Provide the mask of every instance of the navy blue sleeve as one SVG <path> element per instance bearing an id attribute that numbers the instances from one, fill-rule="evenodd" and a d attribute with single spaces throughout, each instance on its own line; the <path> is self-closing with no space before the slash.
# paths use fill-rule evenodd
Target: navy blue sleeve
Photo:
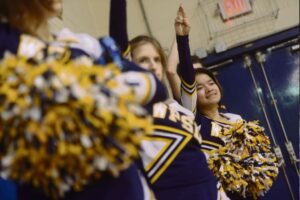
<path id="1" fill-rule="evenodd" d="M 189 41 L 188 36 L 178 36 L 177 34 L 176 38 L 178 47 L 179 61 L 179 72 L 182 80 L 189 85 L 193 85 L 195 81 L 195 73 L 193 68 L 193 64 L 192 64 L 190 52 Z"/>
<path id="2" fill-rule="evenodd" d="M 110 36 L 115 40 L 120 47 L 121 51 L 124 52 L 127 50 L 128 46 L 128 42 L 127 25 L 127 21 L 126 4 L 126 0 L 111 0 L 110 9 L 110 11 L 109 32 Z"/>
<path id="3" fill-rule="evenodd" d="M 181 102 L 184 107 L 188 109 L 194 113 L 196 113 L 197 103 L 197 93 L 195 77 L 195 73 L 191 59 L 190 52 L 188 36 L 176 36 L 178 48 L 179 58 L 179 73 L 181 80 Z"/>

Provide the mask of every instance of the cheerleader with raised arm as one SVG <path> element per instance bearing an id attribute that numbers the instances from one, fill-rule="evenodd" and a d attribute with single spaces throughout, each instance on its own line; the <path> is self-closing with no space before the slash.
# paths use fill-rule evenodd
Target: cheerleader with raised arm
<path id="1" fill-rule="evenodd" d="M 222 95 L 222 88 L 215 76 L 209 70 L 202 68 L 194 70 L 191 62 L 186 62 L 190 56 L 190 52 L 188 40 L 188 34 L 183 31 L 177 24 L 182 24 L 182 26 L 189 26 L 185 12 L 176 19 L 175 25 L 176 29 L 178 50 L 180 63 L 179 68 L 181 80 L 181 103 L 195 114 L 195 119 L 199 127 L 203 141 L 202 142 L 201 148 L 206 154 L 208 161 L 208 166 L 220 182 L 227 194 L 232 199 L 242 199 L 246 198 L 255 199 L 263 195 L 269 190 L 276 178 L 278 173 L 278 167 L 275 155 L 271 150 L 270 140 L 264 132 L 264 128 L 258 125 L 257 121 L 249 122 L 243 120 L 241 116 L 230 113 L 222 113 L 220 110 L 220 102 Z"/>

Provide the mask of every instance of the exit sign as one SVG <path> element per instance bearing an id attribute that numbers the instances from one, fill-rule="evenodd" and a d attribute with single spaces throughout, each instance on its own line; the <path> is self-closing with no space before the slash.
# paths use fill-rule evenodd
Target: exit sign
<path id="1" fill-rule="evenodd" d="M 218 5 L 220 9 L 223 20 L 225 20 L 230 19 L 235 17 L 252 11 L 251 5 L 249 1 L 250 0 L 220 0 L 218 3 Z"/>

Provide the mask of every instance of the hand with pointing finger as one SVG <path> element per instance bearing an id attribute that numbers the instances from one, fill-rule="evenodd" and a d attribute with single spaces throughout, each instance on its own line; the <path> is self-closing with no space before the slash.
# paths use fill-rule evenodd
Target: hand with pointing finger
<path id="1" fill-rule="evenodd" d="M 189 34 L 191 28 L 190 25 L 189 20 L 182 6 L 181 4 L 177 12 L 177 17 L 175 19 L 175 28 L 176 34 L 180 36 L 184 36 Z"/>

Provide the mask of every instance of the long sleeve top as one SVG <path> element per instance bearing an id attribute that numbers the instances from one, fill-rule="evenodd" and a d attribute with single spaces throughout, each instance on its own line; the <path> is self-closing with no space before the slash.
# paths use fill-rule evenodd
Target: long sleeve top
<path id="1" fill-rule="evenodd" d="M 181 80 L 181 102 L 183 106 L 190 110 L 194 113 L 196 113 L 197 93 L 196 88 L 195 73 L 193 67 L 192 61 L 191 60 L 189 44 L 189 40 L 188 36 L 179 36 L 177 35 L 176 37 L 178 49 L 179 57 L 179 73 Z"/>

